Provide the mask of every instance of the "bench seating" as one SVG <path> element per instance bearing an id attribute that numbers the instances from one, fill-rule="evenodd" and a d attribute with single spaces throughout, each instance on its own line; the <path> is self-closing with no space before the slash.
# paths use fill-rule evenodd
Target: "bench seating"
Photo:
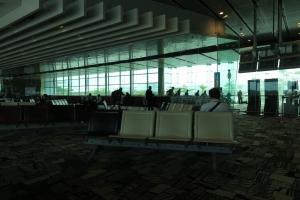
<path id="1" fill-rule="evenodd" d="M 26 104 L 31 102 L 0 102 L 3 103 L 16 103 L 19 105 L 6 104 L 5 106 L 3 105 L 0 106 L 0 130 L 25 129 L 35 129 L 36 131 L 40 128 L 60 127 L 77 126 L 88 126 L 88 118 L 81 118 L 77 120 L 75 115 L 75 105 L 38 105 Z M 79 123 L 78 120 L 82 120 Z"/>
<path id="2" fill-rule="evenodd" d="M 24 122 L 26 126 L 31 125 L 37 123 L 42 123 L 46 126 L 49 120 L 48 106 L 38 106 L 26 105 L 24 108 Z"/>
<path id="3" fill-rule="evenodd" d="M 235 144 L 233 132 L 233 116 L 232 112 L 223 113 L 192 111 L 144 111 L 138 110 L 132 111 L 124 110 L 121 121 L 120 134 L 98 139 L 89 137 L 85 142 L 85 144 L 91 144 L 97 146 L 117 146 L 143 148 L 160 149 L 177 150 L 199 152 L 207 152 L 212 153 L 212 157 L 213 169 L 216 170 L 216 153 L 231 153 L 233 144 Z M 219 124 L 212 128 L 212 124 Z"/>
<path id="4" fill-rule="evenodd" d="M 14 127 L 18 127 L 22 121 L 22 108 L 19 106 L 0 106 L 0 124 L 2 124 L 0 127 L 0 130 L 2 130 L 6 128 L 8 126 L 3 126 L 3 124 L 5 124 L 11 125 Z M 4 103 L 15 103 L 13 102 L 1 102 Z"/>
<path id="5" fill-rule="evenodd" d="M 1 106 L 18 106 L 19 104 L 19 102 L 1 102 Z"/>
<path id="6" fill-rule="evenodd" d="M 86 141 L 93 143 L 95 139 L 107 138 L 107 137 L 111 135 L 112 136 L 117 135 L 119 131 L 121 120 L 122 110 L 98 110 L 100 111 L 95 111 L 91 112 Z M 93 156 L 97 149 L 98 149 L 99 145 L 95 145 L 93 150 L 91 154 L 90 153 L 90 158 Z"/>

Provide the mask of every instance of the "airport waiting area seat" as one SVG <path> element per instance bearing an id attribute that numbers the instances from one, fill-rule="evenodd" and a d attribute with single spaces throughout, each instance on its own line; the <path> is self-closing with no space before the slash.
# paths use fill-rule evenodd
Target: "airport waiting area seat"
<path id="1" fill-rule="evenodd" d="M 113 137 L 124 138 L 145 139 L 152 137 L 153 137 L 156 111 L 150 110 L 151 111 L 145 110 L 124 110 L 122 116 L 122 118 L 120 130 L 120 134 L 117 136 L 111 136 Z"/>
<path id="2" fill-rule="evenodd" d="M 213 169 L 215 170 L 217 166 L 216 161 L 216 153 L 231 153 L 233 145 L 235 144 L 233 132 L 233 112 L 223 113 L 215 113 L 195 111 L 158 111 L 124 110 L 122 115 L 121 122 L 120 131 L 118 135 L 116 134 L 98 138 L 90 137 L 88 132 L 87 140 L 85 140 L 85 144 L 91 144 L 96 146 L 95 149 L 99 146 L 114 146 L 136 148 L 146 148 L 157 149 L 176 150 L 196 152 L 206 152 L 212 154 Z M 94 150 L 90 156 L 90 159 L 95 152 Z M 102 123 L 99 118 L 97 123 Z M 103 115 L 107 115 L 107 113 L 103 113 Z M 214 124 L 220 124 L 217 126 Z"/>
<path id="3" fill-rule="evenodd" d="M 233 112 L 201 112 L 197 111 L 199 112 L 195 112 L 195 126 L 194 141 L 197 142 L 218 143 L 235 144 L 236 142 L 234 139 Z"/>
<path id="4" fill-rule="evenodd" d="M 160 111 L 162 112 L 157 112 L 155 137 L 149 138 L 152 139 L 157 140 L 178 141 L 191 141 L 192 139 L 192 128 L 193 112 L 191 111 Z"/>

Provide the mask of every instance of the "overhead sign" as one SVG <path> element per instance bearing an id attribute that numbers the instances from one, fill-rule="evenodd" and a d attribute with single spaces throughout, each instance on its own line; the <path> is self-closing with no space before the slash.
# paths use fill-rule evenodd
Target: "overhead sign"
<path id="1" fill-rule="evenodd" d="M 214 87 L 219 88 L 220 88 L 220 72 L 215 72 L 214 75 Z"/>

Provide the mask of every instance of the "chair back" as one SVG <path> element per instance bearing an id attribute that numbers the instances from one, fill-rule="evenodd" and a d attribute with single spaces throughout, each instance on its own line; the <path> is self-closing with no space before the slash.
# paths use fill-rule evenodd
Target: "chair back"
<path id="1" fill-rule="evenodd" d="M 168 111 L 174 111 L 176 106 L 176 103 L 170 103 L 168 109 Z"/>
<path id="2" fill-rule="evenodd" d="M 106 101 L 104 100 L 103 99 L 103 104 L 106 110 L 107 109 L 108 111 L 109 108 Z"/>
<path id="3" fill-rule="evenodd" d="M 36 122 L 47 122 L 49 118 L 49 107 L 47 106 L 39 106 L 29 105 L 25 105 L 24 112 L 24 119 L 25 123 Z M 33 102 L 29 102 L 27 103 L 31 103 Z"/>
<path id="4" fill-rule="evenodd" d="M 146 138 L 153 137 L 154 131 L 155 117 L 156 111 L 150 110 L 124 110 L 123 112 L 120 131 L 120 137 L 139 138 L 145 139 Z"/>
<path id="5" fill-rule="evenodd" d="M 194 105 L 190 104 L 184 104 L 183 109 L 181 110 L 186 111 L 192 111 Z"/>
<path id="6" fill-rule="evenodd" d="M 91 112 L 89 124 L 88 129 L 88 135 L 105 136 L 113 135 L 117 135 L 119 130 L 121 116 L 121 112 L 117 110 L 99 110 Z"/>
<path id="7" fill-rule="evenodd" d="M 156 126 L 156 131 L 155 138 L 158 139 L 169 140 L 188 141 L 192 139 L 192 132 L 193 112 L 191 111 L 158 111 L 157 113 Z"/>
<path id="8" fill-rule="evenodd" d="M 21 122 L 22 118 L 22 107 L 20 106 L 0 106 L 0 123 L 17 123 Z M 8 103 L 12 103 L 14 102 L 10 102 Z M 4 103 L 3 101 L 2 103 Z"/>
<path id="9" fill-rule="evenodd" d="M 234 138 L 233 114 L 232 112 L 204 112 L 196 111 L 195 114 L 195 126 L 194 141 L 204 142 L 223 143 L 235 143 Z"/>
<path id="10" fill-rule="evenodd" d="M 32 106 L 36 105 L 36 102 L 19 102 L 19 106 L 21 106 L 25 105 L 23 106 L 28 105 L 34 105 Z"/>
<path id="11" fill-rule="evenodd" d="M 19 102 L 1 102 L 1 106 L 18 106 Z"/>
<path id="12" fill-rule="evenodd" d="M 174 110 L 177 111 L 182 111 L 182 110 L 184 106 L 185 105 L 181 103 L 177 103 Z"/>

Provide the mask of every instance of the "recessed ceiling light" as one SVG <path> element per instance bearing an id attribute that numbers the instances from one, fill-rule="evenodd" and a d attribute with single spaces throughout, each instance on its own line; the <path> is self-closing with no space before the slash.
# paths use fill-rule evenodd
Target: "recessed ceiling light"
<path id="1" fill-rule="evenodd" d="M 228 16 L 229 15 L 224 15 L 223 18 L 227 18 Z"/>
<path id="2" fill-rule="evenodd" d="M 225 13 L 221 12 L 218 14 L 222 15 Z"/>
<path id="3" fill-rule="evenodd" d="M 248 40 L 248 42 L 251 42 L 251 40 Z"/>

